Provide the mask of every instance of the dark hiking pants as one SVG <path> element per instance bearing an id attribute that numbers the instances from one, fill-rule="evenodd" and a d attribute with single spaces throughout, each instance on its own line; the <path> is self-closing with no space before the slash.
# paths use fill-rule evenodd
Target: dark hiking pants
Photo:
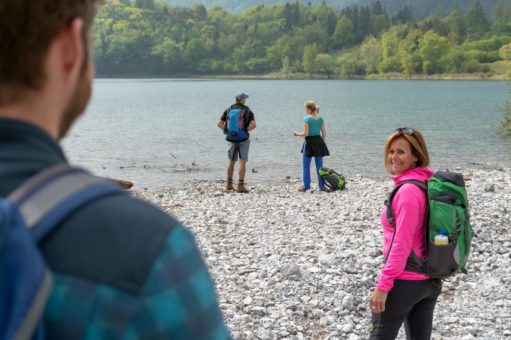
<path id="1" fill-rule="evenodd" d="M 388 295 L 385 306 L 385 312 L 378 314 L 372 313 L 371 323 L 372 327 L 370 340 L 386 340 L 395 339 L 402 324 L 405 323 L 405 329 L 407 340 L 429 340 L 431 336 L 434 306 L 441 291 L 441 281 L 437 279 L 416 281 L 410 280 L 395 280 L 394 286 Z"/>

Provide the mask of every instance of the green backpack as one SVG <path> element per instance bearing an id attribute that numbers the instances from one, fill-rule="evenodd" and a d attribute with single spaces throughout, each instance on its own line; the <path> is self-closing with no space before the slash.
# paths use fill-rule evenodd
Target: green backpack
<path id="1" fill-rule="evenodd" d="M 462 174 L 446 171 L 438 171 L 425 183 L 418 181 L 403 181 L 393 189 L 385 203 L 387 210 L 387 220 L 394 228 L 395 236 L 395 227 L 394 214 L 391 207 L 393 198 L 401 186 L 407 183 L 415 184 L 425 191 L 428 197 L 428 207 L 425 232 L 426 252 L 426 259 L 421 259 L 412 252 L 408 258 L 405 270 L 426 274 L 434 278 L 446 278 L 460 271 L 466 273 L 465 267 L 469 254 L 473 231 L 469 222 L 468 203 L 464 180 Z M 391 242 L 389 253 L 392 246 Z"/>
<path id="2" fill-rule="evenodd" d="M 319 168 L 319 175 L 323 178 L 325 182 L 325 186 L 331 191 L 342 190 L 345 188 L 346 181 L 344 176 L 341 174 L 336 172 L 335 170 L 324 167 Z"/>

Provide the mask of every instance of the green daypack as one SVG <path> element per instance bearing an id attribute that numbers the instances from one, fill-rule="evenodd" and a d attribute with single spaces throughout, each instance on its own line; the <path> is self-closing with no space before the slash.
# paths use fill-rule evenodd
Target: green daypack
<path id="1" fill-rule="evenodd" d="M 387 220 L 394 228 L 395 236 L 395 225 L 394 216 L 391 206 L 393 198 L 400 187 L 406 183 L 412 183 L 424 190 L 428 198 L 428 205 L 425 224 L 426 259 L 420 259 L 412 252 L 408 258 L 405 270 L 426 274 L 434 278 L 446 278 L 461 271 L 466 273 L 465 267 L 469 254 L 473 231 L 469 222 L 468 201 L 464 180 L 462 174 L 448 171 L 438 171 L 425 183 L 418 181 L 403 181 L 393 189 L 385 203 L 387 208 Z M 444 235 L 447 235 L 446 245 L 439 244 Z"/>
<path id="2" fill-rule="evenodd" d="M 342 190 L 345 188 L 346 181 L 344 176 L 342 174 L 338 173 L 332 169 L 327 168 L 322 166 L 319 170 L 319 175 L 323 178 L 325 182 L 325 186 L 331 191 Z"/>

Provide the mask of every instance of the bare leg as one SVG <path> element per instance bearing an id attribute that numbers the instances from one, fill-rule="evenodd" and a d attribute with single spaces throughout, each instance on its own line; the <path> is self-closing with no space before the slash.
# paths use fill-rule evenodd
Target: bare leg
<path id="1" fill-rule="evenodd" d="M 229 161 L 229 163 L 227 171 L 227 177 L 228 181 L 230 178 L 232 181 L 234 171 L 235 161 Z"/>
<path id="2" fill-rule="evenodd" d="M 244 185 L 244 178 L 246 170 L 246 161 L 242 160 L 240 160 L 239 175 L 238 188 L 238 192 L 243 193 L 248 193 L 249 191 Z"/>
<path id="3" fill-rule="evenodd" d="M 244 160 L 240 160 L 239 163 L 239 180 L 242 181 L 244 180 L 246 169 L 246 161 Z"/>

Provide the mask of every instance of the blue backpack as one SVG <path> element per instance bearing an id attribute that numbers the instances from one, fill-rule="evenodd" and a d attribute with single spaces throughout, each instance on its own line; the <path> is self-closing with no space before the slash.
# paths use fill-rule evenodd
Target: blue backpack
<path id="1" fill-rule="evenodd" d="M 240 142 L 248 139 L 249 136 L 247 131 L 245 131 L 245 125 L 248 119 L 249 119 L 247 110 L 241 109 L 237 109 L 231 108 L 228 112 L 226 118 L 226 140 L 233 142 Z"/>
<path id="2" fill-rule="evenodd" d="M 64 218 L 86 203 L 105 195 L 124 192 L 119 186 L 103 178 L 93 176 L 84 170 L 61 164 L 45 170 L 26 181 L 7 198 L 0 198 L 0 339 L 44 339 L 44 331 L 41 319 L 48 298 L 52 288 L 52 277 L 38 248 L 38 243 Z"/>

